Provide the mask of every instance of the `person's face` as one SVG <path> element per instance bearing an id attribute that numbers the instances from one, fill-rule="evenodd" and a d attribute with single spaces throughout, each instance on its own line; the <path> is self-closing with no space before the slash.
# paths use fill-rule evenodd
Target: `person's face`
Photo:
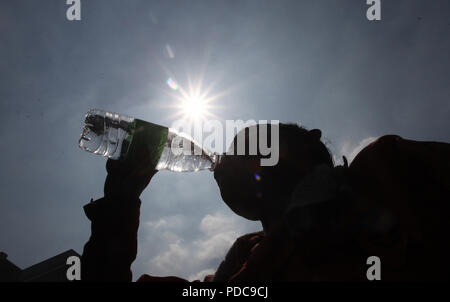
<path id="1" fill-rule="evenodd" d="M 257 155 L 225 155 L 217 165 L 214 171 L 214 176 L 219 187 L 222 198 L 227 205 L 237 214 L 251 220 L 260 220 L 262 216 L 269 211 L 273 204 L 273 199 L 279 186 L 280 179 L 275 177 L 277 166 L 261 166 L 261 156 Z M 245 140 L 246 146 L 248 146 L 249 139 L 247 134 Z"/>
<path id="2" fill-rule="evenodd" d="M 264 191 L 262 187 L 262 170 L 259 157 L 233 156 L 224 156 L 220 162 L 216 167 L 214 171 L 214 176 L 219 187 L 222 198 L 227 205 L 237 214 L 251 220 L 256 220 L 260 219 L 265 200 L 263 195 Z"/>

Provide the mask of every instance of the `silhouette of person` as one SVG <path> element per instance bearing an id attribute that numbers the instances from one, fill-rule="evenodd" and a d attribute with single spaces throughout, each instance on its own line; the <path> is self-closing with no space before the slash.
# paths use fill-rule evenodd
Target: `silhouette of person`
<path id="1" fill-rule="evenodd" d="M 376 255 L 380 258 L 382 265 L 382 280 L 446 280 L 449 267 L 445 258 L 450 249 L 446 235 L 449 229 L 448 218 L 450 185 L 450 144 L 434 142 L 416 142 L 391 135 L 381 137 L 360 152 L 349 166 L 334 166 L 332 156 L 321 140 L 321 130 L 308 130 L 293 124 L 279 124 L 279 162 L 274 166 L 260 166 L 261 154 L 249 155 L 249 128 L 245 128 L 246 155 L 225 155 L 215 168 L 214 175 L 223 200 L 236 214 L 248 219 L 261 221 L 263 231 L 240 236 L 232 246 L 214 275 L 207 276 L 204 281 L 314 281 L 367 280 L 367 257 Z M 139 164 L 108 160 L 106 166 L 108 174 L 105 182 L 104 197 L 88 204 L 83 208 L 91 223 L 91 237 L 85 245 L 81 262 L 82 281 L 132 281 L 131 266 L 137 255 L 137 232 L 139 224 L 140 195 L 157 171 L 150 166 L 149 151 L 142 147 L 138 152 Z M 158 277 L 143 275 L 137 281 L 187 281 L 177 277 Z"/>

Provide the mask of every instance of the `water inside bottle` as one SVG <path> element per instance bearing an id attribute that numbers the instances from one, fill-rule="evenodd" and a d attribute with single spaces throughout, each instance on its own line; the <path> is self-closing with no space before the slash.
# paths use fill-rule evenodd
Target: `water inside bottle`
<path id="1" fill-rule="evenodd" d="M 169 170 L 177 172 L 194 172 L 207 169 L 212 170 L 214 169 L 219 157 L 217 154 L 212 153 L 207 150 L 203 149 L 201 145 L 185 134 L 179 133 L 172 129 L 169 129 L 169 133 L 158 163 L 157 164 L 155 169 L 160 170 Z"/>
<path id="2" fill-rule="evenodd" d="M 115 113 L 107 112 L 101 110 L 93 109 L 86 114 L 85 125 L 84 123 L 83 131 L 79 140 L 79 145 L 83 150 L 114 159 L 119 159 L 124 152 L 128 151 L 123 147 L 128 147 L 132 135 L 134 124 L 134 118 L 128 116 Z"/>

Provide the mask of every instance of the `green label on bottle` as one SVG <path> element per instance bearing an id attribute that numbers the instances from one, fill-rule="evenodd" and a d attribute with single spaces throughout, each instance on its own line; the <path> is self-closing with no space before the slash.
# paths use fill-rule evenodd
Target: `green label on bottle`
<path id="1" fill-rule="evenodd" d="M 143 150 L 151 159 L 151 164 L 152 168 L 155 168 L 159 160 L 168 136 L 168 128 L 138 119 L 134 119 L 132 134 L 125 138 L 124 144 L 126 141 L 130 147 L 122 149 L 127 153 L 122 154 L 123 159 L 127 161 L 131 161 L 133 165 L 139 165 L 138 161 L 143 160 L 139 155 Z"/>

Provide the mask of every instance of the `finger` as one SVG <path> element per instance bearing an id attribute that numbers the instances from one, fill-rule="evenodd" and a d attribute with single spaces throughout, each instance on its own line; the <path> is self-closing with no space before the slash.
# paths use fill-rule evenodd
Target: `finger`
<path id="1" fill-rule="evenodd" d="M 116 160 L 108 159 L 106 165 L 106 169 L 108 174 L 111 175 L 118 175 L 127 174 L 127 164 L 120 160 Z"/>
<path id="2" fill-rule="evenodd" d="M 139 164 L 138 164 L 134 167 L 133 168 L 130 175 L 135 176 L 141 177 L 145 177 L 147 175 L 152 175 L 156 172 L 153 161 L 151 157 L 151 155 L 150 151 L 146 148 L 140 148 L 137 153 L 139 160 Z"/>

